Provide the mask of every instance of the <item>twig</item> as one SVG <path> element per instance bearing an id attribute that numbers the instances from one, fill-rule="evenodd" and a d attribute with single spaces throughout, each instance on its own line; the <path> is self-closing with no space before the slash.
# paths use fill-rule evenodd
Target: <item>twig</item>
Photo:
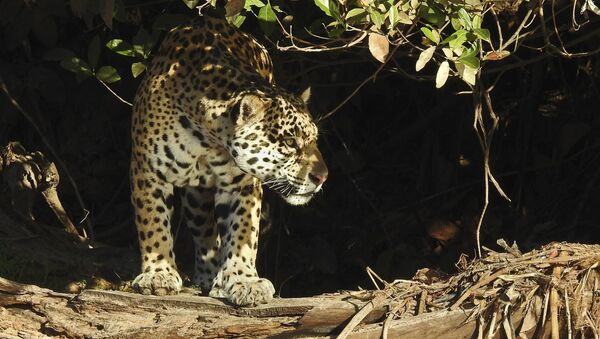
<path id="1" fill-rule="evenodd" d="M 513 42 L 518 41 L 519 38 L 521 38 L 520 34 L 521 30 L 527 26 L 528 24 L 527 22 L 534 11 L 533 9 L 529 9 L 516 31 L 513 34 L 504 44 L 499 47 L 499 50 L 506 50 L 508 46 L 510 46 Z M 532 22 L 535 18 L 535 14 L 532 20 Z M 516 50 L 516 45 L 515 48 Z"/>
<path id="2" fill-rule="evenodd" d="M 514 339 L 515 337 L 515 332 L 511 321 L 510 314 L 509 309 L 510 311 L 510 304 L 505 304 L 504 307 L 502 316 L 503 316 L 502 324 L 505 334 L 508 339 Z"/>
<path id="3" fill-rule="evenodd" d="M 485 327 L 485 321 L 483 316 L 483 312 L 477 312 L 479 313 L 477 319 L 477 339 L 483 339 L 483 335 Z M 483 302 L 485 303 L 485 299 Z"/>
<path id="4" fill-rule="evenodd" d="M 428 292 L 424 289 L 421 293 L 420 295 L 419 302 L 416 315 L 419 315 L 425 312 L 425 308 L 427 297 Z"/>
<path id="5" fill-rule="evenodd" d="M 86 212 L 88 211 L 79 192 L 78 186 L 69 171 L 67 167 L 40 129 L 33 119 L 29 114 L 10 93 L 6 84 L 3 79 L 2 75 L 0 73 L 0 86 L 11 103 L 29 122 L 37 132 L 45 146 L 49 150 L 57 164 L 58 164 L 66 175 L 70 183 L 74 189 L 74 193 L 82 211 Z M 94 244 L 95 240 L 94 233 L 94 228 L 90 220 L 86 218 L 86 225 L 88 229 L 88 234 L 91 244 Z"/>
<path id="6" fill-rule="evenodd" d="M 573 1 L 572 12 L 572 28 L 574 31 L 578 31 L 583 25 L 578 23 L 575 16 L 576 10 L 577 5 L 578 1 Z"/>
<path id="7" fill-rule="evenodd" d="M 476 290 L 482 286 L 486 285 L 494 280 L 499 276 L 504 274 L 509 271 L 513 267 L 506 267 L 497 271 L 493 274 L 489 276 L 478 281 L 477 283 L 473 285 L 463 293 L 459 299 L 450 306 L 450 310 L 456 310 L 462 303 L 465 300 Z"/>
<path id="8" fill-rule="evenodd" d="M 568 339 L 572 339 L 571 317 L 571 313 L 570 311 L 568 291 L 566 287 L 564 289 L 565 307 L 567 319 L 567 337 Z"/>
<path id="9" fill-rule="evenodd" d="M 551 286 L 550 295 L 550 306 L 551 328 L 551 335 L 552 339 L 559 339 L 560 334 L 559 331 L 559 323 L 558 318 L 559 316 L 558 311 L 559 313 L 558 302 L 559 304 L 557 287 L 554 285 L 554 280 L 557 284 L 560 279 L 562 271 L 562 267 L 557 265 L 553 269 L 552 273 L 553 277 L 553 282 Z M 561 251 L 558 257 L 563 257 L 567 256 L 566 251 Z"/>
<path id="10" fill-rule="evenodd" d="M 374 278 L 377 278 L 380 282 L 384 284 L 384 288 L 388 286 L 388 283 L 384 280 L 375 272 L 369 267 L 367 267 L 366 270 L 371 280 L 377 289 L 378 290 L 380 290 L 379 286 L 375 280 Z"/>
<path id="11" fill-rule="evenodd" d="M 368 35 L 368 31 L 362 29 L 359 34 L 348 40 L 343 39 L 339 39 L 325 43 L 325 45 L 319 45 L 310 44 L 309 42 L 299 39 L 293 35 L 293 29 L 290 24 L 289 32 L 287 31 L 282 23 L 276 15 L 276 20 L 277 20 L 283 33 L 289 40 L 291 45 L 289 46 L 280 46 L 279 43 L 274 44 L 278 50 L 282 51 L 286 51 L 317 52 L 323 52 L 334 51 L 348 48 L 356 45 L 362 42 L 367 35 Z M 303 43 L 312 45 L 309 47 L 300 47 L 295 44 L 294 40 L 297 40 Z M 335 46 L 331 47 L 326 45 L 333 44 L 339 41 L 346 41 L 345 43 L 339 46 Z M 323 39 L 327 39 L 322 37 L 316 36 L 316 37 Z"/>
<path id="12" fill-rule="evenodd" d="M 348 337 L 355 327 L 359 325 L 362 320 L 373 310 L 380 307 L 386 300 L 387 296 L 383 293 L 376 293 L 374 298 L 371 301 L 361 308 L 361 310 L 355 314 L 337 338 L 340 339 L 344 339 Z"/>
<path id="13" fill-rule="evenodd" d="M 491 145 L 494 134 L 498 126 L 499 119 L 494 111 L 489 93 L 492 87 L 483 91 L 480 79 L 478 79 L 477 90 L 473 95 L 474 107 L 473 128 L 476 133 L 484 154 L 484 204 L 478 222 L 476 230 L 476 240 L 478 257 L 482 258 L 481 249 L 481 240 L 480 238 L 481 228 L 489 203 L 489 184 L 491 181 L 498 193 L 507 200 L 511 201 L 504 192 L 492 173 L 490 163 L 490 157 Z M 489 116 L 492 122 L 492 127 L 486 128 L 483 117 L 482 96 L 486 101 L 486 105 Z"/>
<path id="14" fill-rule="evenodd" d="M 555 287 L 553 286 L 550 291 L 550 306 L 551 328 L 551 335 L 552 339 L 559 339 L 559 335 L 558 312 L 558 294 Z"/>
<path id="15" fill-rule="evenodd" d="M 488 332 L 486 338 L 488 339 L 492 339 L 496 329 L 496 320 L 498 312 L 495 309 L 489 324 Z"/>
<path id="16" fill-rule="evenodd" d="M 588 255 L 570 256 L 562 256 L 554 258 L 540 259 L 534 259 L 520 262 L 515 265 L 515 267 L 520 266 L 526 265 L 545 264 L 550 264 L 567 263 L 571 261 L 577 261 L 585 259 L 593 258 L 595 255 L 597 258 L 598 254 L 596 253 L 592 253 Z"/>
<path id="17" fill-rule="evenodd" d="M 547 317 L 548 310 L 549 298 L 550 293 L 547 289 L 545 295 L 544 293 L 543 305 L 543 309 L 541 321 L 541 328 L 543 329 L 545 326 L 545 324 Z"/>
<path id="18" fill-rule="evenodd" d="M 499 42 L 499 46 L 503 46 L 503 35 L 501 26 L 497 15 L 493 8 L 493 4 L 491 8 L 490 7 L 490 12 L 491 12 L 495 20 L 496 25 L 498 32 Z"/>
<path id="19" fill-rule="evenodd" d="M 99 82 L 112 94 L 123 103 L 129 105 L 129 106 L 133 106 L 132 103 L 131 103 L 120 96 L 115 92 L 103 81 L 98 79 Z"/>
<path id="20" fill-rule="evenodd" d="M 386 318 L 383 323 L 382 332 L 382 336 L 381 334 L 382 339 L 387 339 L 388 337 L 389 328 L 394 317 L 396 313 L 400 308 L 405 306 L 410 298 L 408 298 L 399 303 L 391 310 Z"/>

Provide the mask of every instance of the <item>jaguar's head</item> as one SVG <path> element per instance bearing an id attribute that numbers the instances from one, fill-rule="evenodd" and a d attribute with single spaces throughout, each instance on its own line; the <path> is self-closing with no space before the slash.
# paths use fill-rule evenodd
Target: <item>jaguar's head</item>
<path id="1" fill-rule="evenodd" d="M 231 112 L 231 118 L 234 123 L 233 136 L 227 146 L 236 163 L 242 170 L 259 178 L 264 184 L 280 194 L 291 205 L 300 205 L 308 203 L 316 192 L 320 190 L 328 175 L 328 171 L 317 145 L 318 130 L 310 115 L 306 104 L 310 95 L 310 90 L 308 89 L 299 96 L 280 91 L 267 93 L 257 91 L 242 93 Z"/>

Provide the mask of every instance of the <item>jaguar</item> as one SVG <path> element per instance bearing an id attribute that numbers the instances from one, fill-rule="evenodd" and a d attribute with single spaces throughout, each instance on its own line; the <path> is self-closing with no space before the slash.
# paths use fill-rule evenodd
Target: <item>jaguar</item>
<path id="1" fill-rule="evenodd" d="M 322 187 L 328 176 L 328 169 L 317 146 L 318 130 L 307 106 L 310 95 L 310 88 L 297 95 L 275 84 L 272 61 L 267 51 L 255 38 L 220 19 L 205 16 L 192 24 L 176 27 L 167 33 L 151 62 L 136 94 L 133 105 L 132 124 L 131 189 L 141 256 L 141 273 L 133 280 L 133 286 L 139 293 L 161 295 L 178 293 L 182 287 L 182 280 L 176 265 L 172 232 L 173 214 L 176 205 L 182 223 L 189 227 L 195 244 L 194 283 L 211 296 L 224 298 L 234 305 L 249 306 L 270 302 L 276 290 L 269 280 L 258 276 L 256 265 L 263 185 L 271 189 L 292 205 L 305 205 Z"/>

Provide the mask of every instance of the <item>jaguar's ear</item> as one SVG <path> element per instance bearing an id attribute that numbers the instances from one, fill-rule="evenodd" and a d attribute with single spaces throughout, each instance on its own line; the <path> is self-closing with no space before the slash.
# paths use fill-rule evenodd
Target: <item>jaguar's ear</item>
<path id="1" fill-rule="evenodd" d="M 309 100 L 310 100 L 311 92 L 311 87 L 308 87 L 301 93 L 300 97 L 304 103 L 308 104 Z"/>
<path id="2" fill-rule="evenodd" d="M 265 111 L 269 108 L 271 104 L 270 100 L 261 96 L 254 94 L 246 94 L 241 98 L 239 105 L 239 112 L 237 112 L 237 117 L 233 117 L 236 125 L 240 125 L 245 123 L 249 121 L 257 120 L 261 119 L 264 115 Z"/>

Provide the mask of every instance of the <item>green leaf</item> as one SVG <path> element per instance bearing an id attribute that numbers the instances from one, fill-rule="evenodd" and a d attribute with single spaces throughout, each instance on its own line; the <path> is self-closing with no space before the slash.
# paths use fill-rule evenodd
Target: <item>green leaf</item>
<path id="1" fill-rule="evenodd" d="M 450 20 L 451 25 L 455 31 L 459 30 L 463 28 L 464 28 L 460 19 L 457 17 L 453 15 Z"/>
<path id="2" fill-rule="evenodd" d="M 328 30 L 328 37 L 333 38 L 337 38 L 339 37 L 346 31 L 344 27 L 342 26 L 338 26 L 330 30 Z"/>
<path id="3" fill-rule="evenodd" d="M 140 62 L 134 62 L 136 63 L 132 63 L 131 68 L 132 74 L 134 78 L 136 78 L 142 73 L 146 70 L 146 66 L 144 63 Z"/>
<path id="4" fill-rule="evenodd" d="M 98 63 L 100 55 L 100 39 L 99 35 L 95 35 L 92 39 L 88 48 L 87 54 L 88 62 L 91 65 L 92 69 L 96 67 Z"/>
<path id="5" fill-rule="evenodd" d="M 102 66 L 96 73 L 95 75 L 97 79 L 103 82 L 108 83 L 113 83 L 118 81 L 122 79 L 121 78 L 117 71 L 114 67 L 110 66 Z"/>
<path id="6" fill-rule="evenodd" d="M 471 47 L 462 53 L 458 59 L 458 61 L 472 68 L 477 69 L 478 69 L 480 65 L 480 61 L 478 57 L 479 51 L 479 47 L 475 44 Z"/>
<path id="7" fill-rule="evenodd" d="M 354 8 L 347 12 L 345 19 L 347 20 L 352 18 L 358 16 L 366 15 L 367 11 L 363 8 Z"/>
<path id="8" fill-rule="evenodd" d="M 338 5 L 337 0 L 330 0 L 329 3 L 329 8 L 331 15 L 335 20 L 341 24 L 343 21 L 342 14 L 341 16 L 340 10 Z"/>
<path id="9" fill-rule="evenodd" d="M 199 1 L 200 0 L 182 0 L 188 8 L 192 9 L 196 7 Z"/>
<path id="10" fill-rule="evenodd" d="M 144 59 L 148 58 L 153 47 L 156 41 L 156 36 L 151 35 L 141 26 L 136 34 L 133 38 L 133 49 L 137 54 L 142 56 Z"/>
<path id="11" fill-rule="evenodd" d="M 368 12 L 369 12 L 369 16 L 373 24 L 379 29 L 381 28 L 384 22 L 384 17 L 381 13 L 374 9 L 369 9 Z"/>
<path id="12" fill-rule="evenodd" d="M 478 69 L 468 66 L 460 62 L 455 62 L 455 66 L 461 79 L 471 85 L 475 85 L 476 81 L 476 77 L 478 70 Z"/>
<path id="13" fill-rule="evenodd" d="M 392 4 L 388 12 L 388 17 L 390 21 L 390 24 L 389 28 L 390 30 L 394 28 L 399 22 L 399 14 L 398 10 L 396 6 Z"/>
<path id="14" fill-rule="evenodd" d="M 438 32 L 434 28 L 434 31 L 427 27 L 421 27 L 420 29 L 421 31 L 428 39 L 436 44 L 439 44 L 440 37 Z"/>
<path id="15" fill-rule="evenodd" d="M 453 40 L 449 41 L 449 46 L 452 48 L 456 48 L 463 45 L 464 42 L 466 42 L 466 35 L 457 35 Z"/>
<path id="16" fill-rule="evenodd" d="M 231 18 L 227 18 L 227 21 L 232 25 L 239 28 L 244 22 L 246 18 L 246 15 L 242 14 L 240 14 Z"/>
<path id="17" fill-rule="evenodd" d="M 441 25 L 445 22 L 446 14 L 434 7 L 428 6 L 425 5 L 424 1 L 419 8 L 419 16 L 429 23 L 433 25 Z"/>
<path id="18" fill-rule="evenodd" d="M 136 56 L 135 55 L 135 51 L 132 46 L 128 43 L 120 39 L 112 39 L 106 43 L 106 47 L 116 53 L 122 55 L 132 57 Z"/>
<path id="19" fill-rule="evenodd" d="M 285 15 L 282 20 L 283 23 L 287 25 L 291 24 L 292 23 L 294 18 L 293 15 Z"/>
<path id="20" fill-rule="evenodd" d="M 468 66 L 472 68 L 477 69 L 479 68 L 480 62 L 478 58 L 474 56 L 462 56 L 457 60 Z"/>
<path id="21" fill-rule="evenodd" d="M 472 30 L 474 31 L 473 32 L 479 39 L 490 42 L 490 32 L 488 29 L 476 28 Z"/>
<path id="22" fill-rule="evenodd" d="M 314 2 L 326 15 L 331 17 L 332 15 L 330 9 L 330 0 L 314 0 Z"/>
<path id="23" fill-rule="evenodd" d="M 91 68 L 87 62 L 77 57 L 69 57 L 64 59 L 60 63 L 61 67 L 71 72 L 78 74 L 87 76 L 91 76 L 92 74 Z"/>
<path id="24" fill-rule="evenodd" d="M 464 8 L 460 8 L 458 12 L 459 17 L 462 22 L 463 26 L 464 27 L 468 29 L 472 28 L 472 21 L 469 14 L 468 13 Z"/>
<path id="25" fill-rule="evenodd" d="M 263 32 L 268 35 L 272 34 L 276 20 L 276 15 L 270 3 L 268 3 L 263 7 L 261 8 L 258 15 L 259 23 Z"/>
<path id="26" fill-rule="evenodd" d="M 440 88 L 446 83 L 449 73 L 449 64 L 447 60 L 446 60 L 441 63 L 441 64 L 436 74 L 436 88 Z"/>
<path id="27" fill-rule="evenodd" d="M 424 68 L 426 64 L 430 61 L 433 56 L 436 49 L 435 45 L 430 47 L 422 51 L 419 56 L 415 66 L 415 69 L 417 72 Z"/>
<path id="28" fill-rule="evenodd" d="M 476 29 L 481 28 L 482 17 L 480 15 L 476 14 L 473 18 L 472 23 L 473 28 Z"/>
<path id="29" fill-rule="evenodd" d="M 398 14 L 398 22 L 403 24 L 410 25 L 414 22 L 413 21 L 410 16 L 406 13 L 402 11 L 399 11 Z"/>
<path id="30" fill-rule="evenodd" d="M 441 44 L 446 44 L 447 42 L 451 48 L 455 48 L 461 46 L 462 46 L 463 43 L 467 41 L 467 37 L 468 31 L 462 29 L 453 33 L 441 42 Z"/>
<path id="31" fill-rule="evenodd" d="M 247 10 L 251 10 L 251 7 L 257 7 L 261 8 L 261 7 L 265 6 L 265 3 L 260 0 L 246 0 L 244 6 L 245 9 Z"/>
<path id="32" fill-rule="evenodd" d="M 455 57 L 454 56 L 452 49 L 448 47 L 444 47 L 443 49 L 442 47 L 442 51 L 446 58 L 451 60 Z"/>

